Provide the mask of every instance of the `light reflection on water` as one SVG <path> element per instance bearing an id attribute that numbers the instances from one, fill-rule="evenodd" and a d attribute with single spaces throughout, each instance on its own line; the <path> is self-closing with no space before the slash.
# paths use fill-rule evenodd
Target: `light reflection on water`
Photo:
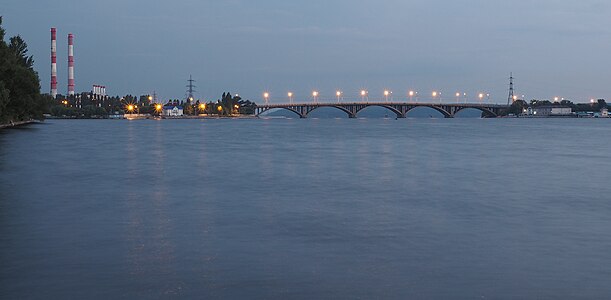
<path id="1" fill-rule="evenodd" d="M 480 298 L 606 298 L 611 292 L 608 284 L 611 274 L 605 264 L 611 257 L 609 182 L 610 155 L 605 137 L 610 125 L 606 120 L 532 120 L 404 119 L 271 120 L 53 121 L 24 130 L 0 132 L 0 294 L 4 298 L 162 298 L 176 296 L 191 298 Z"/>

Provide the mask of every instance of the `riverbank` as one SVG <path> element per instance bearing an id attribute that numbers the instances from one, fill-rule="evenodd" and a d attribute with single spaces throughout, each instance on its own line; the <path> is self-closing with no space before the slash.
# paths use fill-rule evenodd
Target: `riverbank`
<path id="1" fill-rule="evenodd" d="M 10 128 L 14 127 L 23 126 L 34 123 L 39 123 L 42 121 L 34 120 L 28 120 L 26 121 L 12 122 L 5 124 L 0 124 L 0 129 Z"/>

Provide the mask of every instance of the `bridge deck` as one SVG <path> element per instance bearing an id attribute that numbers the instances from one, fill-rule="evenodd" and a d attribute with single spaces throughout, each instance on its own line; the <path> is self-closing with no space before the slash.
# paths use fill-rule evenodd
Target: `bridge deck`
<path id="1" fill-rule="evenodd" d="M 504 109 L 509 108 L 509 105 L 476 103 L 426 103 L 422 102 L 418 103 L 414 102 L 353 102 L 349 103 L 297 103 L 271 104 L 257 105 L 255 115 L 259 115 L 273 109 L 285 109 L 294 112 L 302 118 L 306 118 L 311 111 L 321 107 L 331 107 L 339 109 L 347 113 L 350 118 L 355 118 L 360 111 L 368 107 L 374 106 L 383 107 L 391 111 L 396 114 L 398 118 L 405 118 L 407 113 L 411 110 L 418 107 L 428 107 L 436 110 L 443 114 L 446 118 L 452 118 L 459 111 L 470 108 L 482 111 L 484 116 L 489 117 L 498 117 Z"/>

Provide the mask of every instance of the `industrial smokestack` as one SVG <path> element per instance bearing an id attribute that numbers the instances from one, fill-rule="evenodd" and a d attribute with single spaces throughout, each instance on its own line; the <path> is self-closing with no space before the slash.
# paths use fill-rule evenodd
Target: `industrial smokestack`
<path id="1" fill-rule="evenodd" d="M 74 73 L 74 61 L 73 38 L 73 34 L 70 33 L 68 36 L 68 95 L 73 95 L 75 94 Z"/>
<path id="2" fill-rule="evenodd" d="M 50 85 L 51 91 L 51 95 L 54 99 L 57 95 L 57 60 L 56 62 L 57 56 L 57 46 L 56 41 L 57 43 L 56 34 L 56 28 L 51 28 L 51 80 Z"/>

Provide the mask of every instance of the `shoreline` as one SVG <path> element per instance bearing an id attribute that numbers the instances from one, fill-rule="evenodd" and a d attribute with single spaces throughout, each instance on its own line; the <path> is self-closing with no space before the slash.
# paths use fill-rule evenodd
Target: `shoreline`
<path id="1" fill-rule="evenodd" d="M 5 124 L 0 124 L 0 129 L 14 128 L 15 127 L 23 126 L 35 123 L 39 123 L 43 121 L 33 120 L 29 120 L 25 121 L 13 122 Z"/>

